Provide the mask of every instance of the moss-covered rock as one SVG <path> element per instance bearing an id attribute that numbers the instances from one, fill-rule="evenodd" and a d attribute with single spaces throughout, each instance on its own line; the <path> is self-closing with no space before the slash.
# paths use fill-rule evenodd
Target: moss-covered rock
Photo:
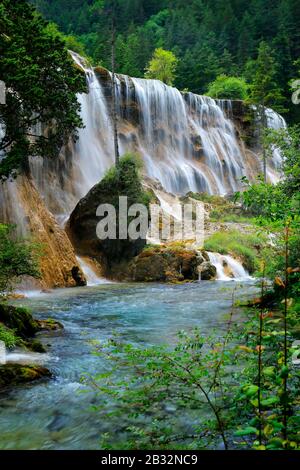
<path id="1" fill-rule="evenodd" d="M 46 352 L 46 348 L 45 347 L 39 340 L 35 339 L 33 339 L 33 340 L 25 342 L 26 347 L 31 351 L 40 353 L 44 353 Z"/>
<path id="2" fill-rule="evenodd" d="M 0 366 L 0 389 L 10 386 L 14 386 L 20 384 L 27 383 L 45 377 L 51 377 L 50 371 L 46 368 L 41 366 L 35 365 L 8 364 L 7 364 Z"/>
<path id="3" fill-rule="evenodd" d="M 127 196 L 128 208 L 133 204 L 140 203 L 145 205 L 149 205 L 149 196 L 143 189 L 139 173 L 139 164 L 138 159 L 130 155 L 121 158 L 118 168 L 112 167 L 102 180 L 92 188 L 84 198 L 80 200 L 70 217 L 68 228 L 68 233 L 74 244 L 79 255 L 84 256 L 89 256 L 97 259 L 102 265 L 110 267 L 112 264 L 131 259 L 135 256 L 142 250 L 146 243 L 146 232 L 143 237 L 134 240 L 128 237 L 125 239 L 119 239 L 119 196 Z M 116 209 L 116 239 L 112 239 L 108 238 L 104 240 L 98 238 L 96 227 L 102 218 L 96 215 L 97 209 L 100 204 L 110 204 Z M 129 224 L 133 218 L 127 216 L 127 224 Z"/>
<path id="4" fill-rule="evenodd" d="M 41 320 L 37 320 L 37 325 L 38 323 L 39 330 L 43 331 L 44 330 L 49 331 L 53 331 L 60 330 L 64 328 L 62 324 L 60 322 L 50 318 L 51 319 Z"/>
<path id="5" fill-rule="evenodd" d="M 0 304 L 0 322 L 4 324 L 8 328 L 14 331 L 16 335 L 26 340 L 29 337 L 33 337 L 39 330 L 39 326 L 28 309 L 21 307 L 17 307 L 5 304 Z"/>

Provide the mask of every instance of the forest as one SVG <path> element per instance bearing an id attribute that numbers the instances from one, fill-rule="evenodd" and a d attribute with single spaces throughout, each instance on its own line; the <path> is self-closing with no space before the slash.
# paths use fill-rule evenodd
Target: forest
<path id="1" fill-rule="evenodd" d="M 210 463 L 234 454 L 255 463 L 258 450 L 267 463 L 295 465 L 300 445 L 300 9 L 299 0 L 18 0 L 0 0 L 0 451 L 50 450 L 84 451 L 85 464 L 103 456 L 103 463 L 132 465 L 139 451 L 157 451 L 158 464 L 164 464 L 170 450 L 178 458 L 191 457 L 195 465 L 209 451 Z"/>
<path id="2" fill-rule="evenodd" d="M 258 56 L 259 44 L 264 40 L 269 47 L 276 71 L 274 80 L 284 99 L 279 103 L 286 109 L 289 120 L 294 123 L 299 117 L 299 109 L 291 103 L 290 81 L 298 77 L 300 66 L 298 62 L 300 50 L 299 26 L 300 22 L 300 6 L 298 0 L 195 0 L 191 1 L 171 0 L 131 0 L 105 1 L 33 0 L 32 2 L 46 18 L 56 23 L 62 32 L 75 38 L 79 43 L 79 51 L 84 52 L 91 58 L 94 64 L 100 64 L 111 69 L 110 36 L 111 23 L 107 19 L 107 13 L 115 3 L 116 29 L 116 64 L 118 72 L 136 77 L 143 77 L 148 63 L 155 49 L 160 48 L 172 51 L 178 59 L 178 65 L 174 85 L 182 90 L 187 89 L 193 93 L 206 94 L 210 84 L 220 75 L 243 77 L 250 84 L 253 77 L 253 62 Z"/>

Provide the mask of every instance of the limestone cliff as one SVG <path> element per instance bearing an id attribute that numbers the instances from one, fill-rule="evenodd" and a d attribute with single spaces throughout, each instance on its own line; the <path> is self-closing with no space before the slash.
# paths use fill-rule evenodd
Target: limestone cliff
<path id="1" fill-rule="evenodd" d="M 85 278 L 80 268 L 76 259 L 73 247 L 65 231 L 59 226 L 54 217 L 46 207 L 32 180 L 25 176 L 20 176 L 15 180 L 10 180 L 0 183 L 0 222 L 16 223 L 19 233 L 30 238 L 41 246 L 42 254 L 40 261 L 41 281 L 30 281 L 29 286 L 36 285 L 41 288 L 64 287 L 70 287 L 86 284 Z"/>

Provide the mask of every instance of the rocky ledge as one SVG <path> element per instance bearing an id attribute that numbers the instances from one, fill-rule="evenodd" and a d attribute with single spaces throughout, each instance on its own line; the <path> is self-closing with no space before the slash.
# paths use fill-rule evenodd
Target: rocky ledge
<path id="1" fill-rule="evenodd" d="M 110 276 L 117 280 L 121 280 L 141 282 L 171 282 L 173 283 L 194 281 L 200 278 L 203 280 L 212 280 L 216 278 L 216 268 L 209 261 L 209 257 L 205 251 L 200 252 L 195 250 L 184 248 L 173 243 L 169 245 L 155 246 L 147 246 L 139 255 L 135 257 L 128 263 L 122 263 L 114 265 L 111 269 Z"/>

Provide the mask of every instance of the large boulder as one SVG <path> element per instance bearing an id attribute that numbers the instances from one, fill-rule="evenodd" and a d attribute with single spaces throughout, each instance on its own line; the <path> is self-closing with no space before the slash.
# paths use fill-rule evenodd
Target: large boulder
<path id="1" fill-rule="evenodd" d="M 129 236 L 125 239 L 119 239 L 119 196 L 127 196 L 127 201 L 128 209 L 132 204 L 141 203 L 147 206 L 149 202 L 149 198 L 143 189 L 141 183 L 138 168 L 138 162 L 136 158 L 128 155 L 122 158 L 118 168 L 112 168 L 101 181 L 92 188 L 84 198 L 80 200 L 71 215 L 68 224 L 68 232 L 77 252 L 81 256 L 85 256 L 96 258 L 102 265 L 107 275 L 113 265 L 124 260 L 129 260 L 139 254 L 146 244 L 146 232 L 142 237 L 135 240 L 130 238 Z M 111 204 L 116 210 L 116 229 L 117 239 L 100 239 L 97 234 L 97 225 L 106 215 L 100 217 L 96 215 L 97 210 L 100 204 Z M 132 221 L 133 217 L 127 217 L 127 212 L 125 216 L 128 224 Z M 121 217 L 125 215 L 122 213 Z"/>

